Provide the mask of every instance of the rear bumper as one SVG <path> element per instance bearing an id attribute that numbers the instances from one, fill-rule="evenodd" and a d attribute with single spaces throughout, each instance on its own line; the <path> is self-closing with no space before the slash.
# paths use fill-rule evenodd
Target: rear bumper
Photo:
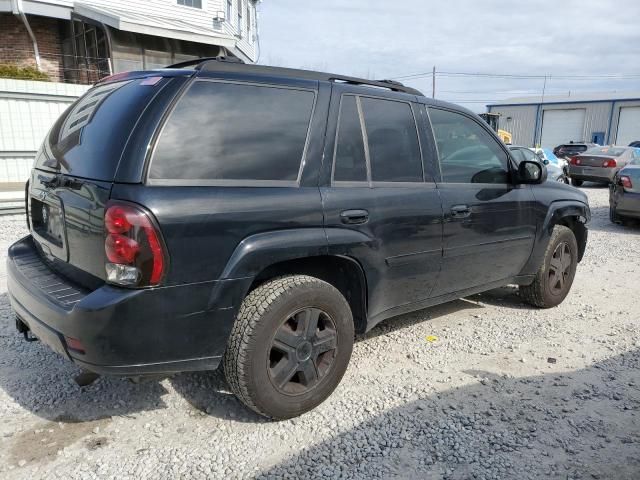
<path id="1" fill-rule="evenodd" d="M 568 173 L 571 178 L 579 180 L 603 183 L 611 183 L 618 169 L 613 168 L 591 167 L 583 167 L 570 165 L 568 168 Z"/>
<path id="2" fill-rule="evenodd" d="M 41 341 L 57 352 L 81 366 L 97 373 L 129 376 L 217 368 L 224 351 L 240 300 L 240 294 L 246 283 L 245 279 L 218 281 L 188 285 L 134 290 L 105 285 L 93 291 L 84 290 L 50 269 L 37 253 L 30 235 L 10 246 L 7 260 L 8 288 L 11 304 L 17 315 Z M 77 339 L 81 344 L 84 352 L 69 346 L 68 338 Z"/>
<path id="3" fill-rule="evenodd" d="M 640 218 L 640 193 L 630 192 L 618 192 L 615 198 L 615 209 L 617 214 L 624 217 L 635 218 Z"/>

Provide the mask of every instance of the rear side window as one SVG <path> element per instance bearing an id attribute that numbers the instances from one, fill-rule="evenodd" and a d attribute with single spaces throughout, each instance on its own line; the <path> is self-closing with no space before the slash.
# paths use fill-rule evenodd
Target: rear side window
<path id="1" fill-rule="evenodd" d="M 182 97 L 169 117 L 160 135 L 148 174 L 150 179 L 197 181 L 297 181 L 305 147 L 316 94 L 312 91 L 277 87 L 205 81 L 196 81 Z"/>
<path id="2" fill-rule="evenodd" d="M 152 86 L 141 85 L 142 80 L 132 80 L 98 86 L 90 90 L 70 107 L 54 124 L 36 157 L 35 168 L 49 169 L 76 176 L 99 180 L 113 181 L 123 149 L 141 114 L 157 93 L 161 90 L 168 80 Z"/>
<path id="3" fill-rule="evenodd" d="M 364 143 L 362 133 L 360 120 L 355 96 L 344 96 L 342 99 L 339 117 L 338 134 L 336 143 L 335 158 L 334 181 L 367 181 L 367 172 Z"/>
<path id="4" fill-rule="evenodd" d="M 364 97 L 360 97 L 368 142 L 372 182 L 422 182 L 423 178 L 422 163 L 418 139 L 417 129 L 410 104 L 402 102 Z"/>

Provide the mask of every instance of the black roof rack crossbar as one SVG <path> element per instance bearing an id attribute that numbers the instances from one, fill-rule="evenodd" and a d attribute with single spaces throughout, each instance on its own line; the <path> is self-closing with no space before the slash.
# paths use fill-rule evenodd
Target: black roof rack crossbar
<path id="1" fill-rule="evenodd" d="M 209 57 L 173 65 L 169 68 L 180 68 L 188 66 L 197 65 L 199 70 L 206 71 L 217 71 L 234 72 L 234 71 L 277 76 L 288 76 L 301 79 L 321 81 L 340 82 L 356 85 L 372 86 L 410 94 L 414 95 L 423 96 L 422 92 L 416 89 L 405 86 L 399 82 L 391 80 L 369 80 L 360 78 L 307 70 L 296 69 L 249 64 L 245 64 L 241 61 L 236 61 L 235 57 Z"/>
<path id="2" fill-rule="evenodd" d="M 244 64 L 243 60 L 235 57 L 227 56 L 219 56 L 215 57 L 204 57 L 186 61 L 170 65 L 164 68 L 173 68 L 177 69 L 189 67 L 194 66 L 200 66 L 206 62 L 211 61 L 223 62 L 240 64 Z"/>
<path id="3" fill-rule="evenodd" d="M 416 89 L 403 85 L 402 83 L 390 80 L 370 80 L 353 77 L 328 74 L 319 74 L 322 75 L 327 75 L 326 80 L 357 85 L 365 85 L 388 89 L 395 91 L 421 96 L 424 94 Z"/>

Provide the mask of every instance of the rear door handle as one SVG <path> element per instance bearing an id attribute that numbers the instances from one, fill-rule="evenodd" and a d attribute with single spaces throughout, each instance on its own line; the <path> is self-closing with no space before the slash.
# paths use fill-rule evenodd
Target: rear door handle
<path id="1" fill-rule="evenodd" d="M 361 209 L 355 210 L 346 210 L 340 213 L 340 218 L 342 223 L 347 224 L 363 224 L 367 222 L 369 217 L 369 211 Z"/>
<path id="2" fill-rule="evenodd" d="M 471 214 L 471 209 L 466 205 L 455 205 L 451 207 L 451 213 L 454 218 L 465 218 L 470 216 Z"/>

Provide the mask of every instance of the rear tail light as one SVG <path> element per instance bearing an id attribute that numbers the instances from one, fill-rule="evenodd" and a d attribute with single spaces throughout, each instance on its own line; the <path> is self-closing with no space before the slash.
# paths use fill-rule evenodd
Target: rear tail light
<path id="1" fill-rule="evenodd" d="M 632 182 L 630 177 L 625 175 L 621 175 L 619 179 L 619 184 L 625 188 L 629 189 L 633 188 Z"/>
<path id="2" fill-rule="evenodd" d="M 615 168 L 617 165 L 617 163 L 615 159 L 607 159 L 603 161 L 602 167 L 607 168 Z"/>
<path id="3" fill-rule="evenodd" d="M 126 203 L 111 203 L 105 213 L 105 252 L 108 261 L 105 266 L 108 282 L 120 285 L 140 287 L 159 285 L 166 269 L 166 252 L 158 229 L 152 219 L 151 215 L 139 207 Z"/>
<path id="4" fill-rule="evenodd" d="M 576 156 L 572 156 L 574 157 L 570 157 L 570 163 L 573 165 L 580 165 L 581 163 L 581 159 Z"/>

